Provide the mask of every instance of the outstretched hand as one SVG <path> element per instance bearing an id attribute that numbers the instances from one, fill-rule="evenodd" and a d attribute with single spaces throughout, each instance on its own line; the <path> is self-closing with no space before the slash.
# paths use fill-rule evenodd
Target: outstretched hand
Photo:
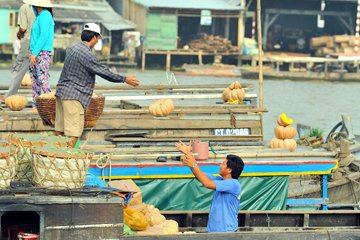
<path id="1" fill-rule="evenodd" d="M 179 142 L 175 144 L 175 145 L 177 149 L 178 150 L 185 154 L 186 155 L 191 154 L 192 147 L 191 146 L 191 141 L 189 144 L 189 146 L 188 146 L 184 143 L 181 141 L 179 141 Z"/>
<path id="2" fill-rule="evenodd" d="M 140 82 L 133 76 L 127 76 L 125 80 L 125 83 L 134 87 L 138 86 Z"/>
<path id="3" fill-rule="evenodd" d="M 184 165 L 186 165 L 190 167 L 193 166 L 196 161 L 193 156 L 191 152 L 192 149 L 191 142 L 190 140 L 189 146 L 184 143 L 181 141 L 179 141 L 179 142 L 175 144 L 176 148 L 180 151 L 186 155 L 182 157 L 181 160 L 182 161 Z"/>

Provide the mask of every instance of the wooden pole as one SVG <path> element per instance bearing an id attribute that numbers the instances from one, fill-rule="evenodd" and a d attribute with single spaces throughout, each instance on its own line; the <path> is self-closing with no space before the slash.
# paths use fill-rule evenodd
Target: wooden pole
<path id="1" fill-rule="evenodd" d="M 203 65 L 202 56 L 202 50 L 199 50 L 198 53 L 198 59 L 199 65 Z"/>
<path id="2" fill-rule="evenodd" d="M 238 19 L 238 36 L 237 36 L 238 38 L 237 41 L 238 39 L 237 46 L 240 51 L 243 43 L 244 37 L 244 11 L 242 11 L 239 16 Z"/>
<path id="3" fill-rule="evenodd" d="M 141 62 L 142 68 L 141 66 L 143 72 L 144 70 L 145 72 L 146 55 L 146 51 L 147 50 L 143 49 L 142 54 L 142 64 Z"/>
<path id="4" fill-rule="evenodd" d="M 259 74 L 259 108 L 262 109 L 263 109 L 263 68 L 262 49 L 262 37 L 261 18 L 261 0 L 257 0 L 257 22 L 258 42 L 258 49 L 259 53 L 258 54 Z M 263 134 L 263 129 L 262 118 L 261 116 L 261 131 Z"/>
<path id="5" fill-rule="evenodd" d="M 171 68 L 171 56 L 170 51 L 167 51 L 166 54 L 166 71 L 169 72 Z"/>

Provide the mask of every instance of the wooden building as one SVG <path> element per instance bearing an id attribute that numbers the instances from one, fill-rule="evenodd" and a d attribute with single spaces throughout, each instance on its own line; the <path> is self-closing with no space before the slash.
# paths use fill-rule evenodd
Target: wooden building
<path id="1" fill-rule="evenodd" d="M 321 36 L 329 36 L 346 34 L 351 35 L 355 34 L 356 19 L 357 1 L 353 0 L 306 0 L 302 1 L 288 0 L 275 0 L 271 1 L 264 1 L 262 5 L 263 33 L 263 49 L 267 51 L 299 52 L 304 53 L 313 53 L 309 43 L 311 38 Z M 256 11 L 256 3 L 254 0 L 250 5 L 248 11 Z M 246 25 L 246 30 L 252 26 L 249 21 Z"/>
<path id="2" fill-rule="evenodd" d="M 215 55 L 215 52 L 210 53 L 194 51 L 183 51 L 182 48 L 190 41 L 199 38 L 201 34 L 216 35 L 221 36 L 230 40 L 232 44 L 240 49 L 243 40 L 244 30 L 245 1 L 215 0 L 210 1 L 200 0 L 195 1 L 185 0 L 180 2 L 163 0 L 150 1 L 142 0 L 125 0 L 122 7 L 123 11 L 122 16 L 134 22 L 137 26 L 137 30 L 141 32 L 145 38 L 143 56 L 143 69 L 145 66 L 145 54 L 158 54 L 167 56 L 167 69 L 170 69 L 170 55 L 190 55 L 199 56 L 199 64 L 202 58 L 198 55 L 206 54 Z M 224 53 L 237 56 L 239 51 L 229 53 Z"/>
<path id="3" fill-rule="evenodd" d="M 113 9 L 106 0 L 99 0 L 95 1 L 91 0 L 63 0 L 61 1 L 54 1 L 54 9 L 53 11 L 55 23 L 55 30 L 54 49 L 64 49 L 73 43 L 80 40 L 80 35 L 83 25 L 88 22 L 94 22 L 101 25 L 103 38 L 103 43 L 113 49 L 113 51 L 118 52 L 121 48 L 122 43 L 121 38 L 124 30 L 132 30 L 137 26 L 130 21 L 123 18 L 117 13 Z M 19 8 L 22 4 L 21 0 L 8 1 L 4 0 L 0 0 L 0 21 L 8 24 L 0 29 L 0 44 L 11 44 L 15 40 L 17 28 L 17 13 Z"/>

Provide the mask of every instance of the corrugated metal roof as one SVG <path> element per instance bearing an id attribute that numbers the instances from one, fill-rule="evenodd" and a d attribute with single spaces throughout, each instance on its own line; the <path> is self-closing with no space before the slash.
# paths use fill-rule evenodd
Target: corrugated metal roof
<path id="1" fill-rule="evenodd" d="M 54 5 L 54 17 L 56 21 L 71 22 L 95 22 L 101 24 L 110 31 L 119 30 L 133 29 L 137 26 L 134 23 L 123 18 L 117 13 L 112 8 L 107 1 L 103 0 L 104 1 L 84 1 L 80 3 L 68 2 Z"/>
<path id="2" fill-rule="evenodd" d="M 107 1 L 103 0 L 104 1 L 93 1 L 71 2 L 61 2 L 54 5 L 53 13 L 54 15 L 54 20 L 58 22 L 77 22 L 81 23 L 88 22 L 95 22 L 101 24 L 110 31 L 119 30 L 133 29 L 137 26 L 132 22 L 123 18 L 117 13 L 112 8 Z M 11 9 L 18 9 L 22 4 L 22 0 L 0 0 L 0 8 Z"/>
<path id="3" fill-rule="evenodd" d="M 55 21 L 66 22 L 82 22 L 80 23 L 87 22 L 101 22 L 102 18 L 92 11 L 88 10 L 74 9 L 69 9 L 58 7 L 59 8 L 55 8 L 53 12 Z"/>
<path id="4" fill-rule="evenodd" d="M 0 8 L 7 9 L 17 9 L 22 5 L 22 1 L 14 1 L 4 0 L 0 0 Z"/>
<path id="5" fill-rule="evenodd" d="M 239 6 L 235 6 L 229 3 L 228 1 L 224 0 L 183 0 L 179 1 L 169 0 L 134 0 L 132 1 L 147 8 L 161 8 L 184 9 L 193 9 L 216 10 L 241 10 L 243 9 Z"/>

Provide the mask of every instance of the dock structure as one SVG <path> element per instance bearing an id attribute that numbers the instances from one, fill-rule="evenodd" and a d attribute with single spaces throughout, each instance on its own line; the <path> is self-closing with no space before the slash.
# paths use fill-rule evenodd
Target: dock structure
<path id="1" fill-rule="evenodd" d="M 160 55 L 166 57 L 166 71 L 170 71 L 171 67 L 171 59 L 172 55 L 177 56 L 193 56 L 197 57 L 199 65 L 203 65 L 203 56 L 211 56 L 215 58 L 215 56 L 229 56 L 237 58 L 239 58 L 240 53 L 239 51 L 227 52 L 208 52 L 200 50 L 196 50 L 192 51 L 186 50 L 176 49 L 178 50 L 143 50 L 142 54 L 142 58 L 141 67 L 142 71 L 145 71 L 146 65 L 146 56 L 149 55 Z"/>

